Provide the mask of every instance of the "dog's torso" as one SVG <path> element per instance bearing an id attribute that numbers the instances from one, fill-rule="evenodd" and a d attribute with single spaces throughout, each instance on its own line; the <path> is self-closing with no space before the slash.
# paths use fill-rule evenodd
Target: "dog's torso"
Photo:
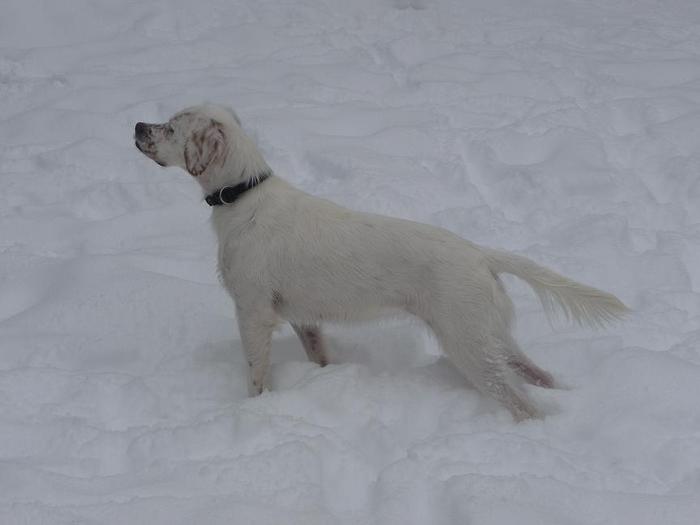
<path id="1" fill-rule="evenodd" d="M 488 269 L 480 250 L 472 244 L 445 230 L 409 221 L 353 211 L 295 189 L 277 177 L 273 177 L 252 190 L 232 206 L 221 206 L 214 210 L 213 221 L 219 242 L 219 270 L 223 281 L 239 308 L 261 308 L 260 301 L 267 302 L 281 319 L 302 322 L 366 320 L 401 311 L 416 312 L 424 302 L 433 302 L 435 297 L 444 297 L 443 288 L 472 286 L 476 298 L 490 291 L 481 283 L 493 283 L 493 278 L 483 279 Z"/>

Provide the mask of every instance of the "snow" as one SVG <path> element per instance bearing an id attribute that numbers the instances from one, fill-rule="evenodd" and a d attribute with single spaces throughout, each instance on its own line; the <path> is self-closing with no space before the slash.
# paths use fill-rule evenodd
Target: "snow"
<path id="1" fill-rule="evenodd" d="M 414 524 L 696 524 L 700 513 L 700 4 L 691 0 L 530 0 L 457 0 L 97 1 L 4 0 L 0 29 L 0 523 L 63 524 L 183 523 Z M 308 362 L 288 327 L 274 338 L 270 391 L 255 399 L 246 398 L 245 368 L 231 302 L 216 280 L 214 239 L 196 182 L 174 169 L 162 170 L 137 152 L 131 140 L 135 121 L 162 121 L 181 108 L 204 100 L 233 105 L 277 173 L 309 192 L 357 208 L 437 224 L 479 243 L 521 253 L 583 282 L 614 292 L 635 310 L 627 321 L 600 331 L 547 323 L 533 294 L 521 282 L 507 280 L 519 317 L 517 336 L 527 354 L 571 388 L 557 391 L 530 390 L 549 415 L 543 420 L 515 424 L 503 408 L 475 392 L 440 355 L 435 341 L 415 322 L 330 328 L 332 364 L 322 369 Z"/>

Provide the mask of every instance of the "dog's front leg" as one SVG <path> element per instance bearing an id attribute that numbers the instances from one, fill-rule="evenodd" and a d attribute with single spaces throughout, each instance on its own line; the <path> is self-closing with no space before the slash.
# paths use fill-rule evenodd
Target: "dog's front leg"
<path id="1" fill-rule="evenodd" d="M 265 381 L 269 365 L 269 357 L 272 333 L 276 323 L 274 317 L 263 311 L 237 309 L 238 324 L 244 352 L 246 356 L 248 365 L 248 390 L 251 397 L 261 394 L 265 385 Z"/>

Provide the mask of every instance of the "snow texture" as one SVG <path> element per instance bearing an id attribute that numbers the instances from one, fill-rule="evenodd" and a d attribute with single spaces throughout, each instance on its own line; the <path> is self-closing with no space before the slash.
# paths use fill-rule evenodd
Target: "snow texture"
<path id="1" fill-rule="evenodd" d="M 697 524 L 700 513 L 700 5 L 696 0 L 357 0 L 183 0 L 97 1 L 3 0 L 0 32 L 0 523 L 15 524 L 581 524 Z M 417 323 L 395 322 L 331 330 L 331 365 L 322 369 L 308 362 L 288 327 L 273 342 L 272 390 L 253 400 L 246 397 L 245 366 L 230 299 L 216 281 L 214 239 L 197 184 L 181 171 L 158 168 L 132 146 L 135 121 L 162 121 L 184 106 L 207 101 L 234 105 L 276 172 L 304 190 L 354 208 L 437 224 L 483 245 L 514 251 L 583 282 L 611 291 L 635 310 L 627 321 L 599 331 L 548 323 L 533 293 L 522 282 L 507 280 L 519 317 L 517 335 L 527 354 L 571 388 L 557 391 L 530 390 L 549 415 L 543 420 L 515 424 L 504 408 L 473 391 L 441 355 L 435 343 Z"/>

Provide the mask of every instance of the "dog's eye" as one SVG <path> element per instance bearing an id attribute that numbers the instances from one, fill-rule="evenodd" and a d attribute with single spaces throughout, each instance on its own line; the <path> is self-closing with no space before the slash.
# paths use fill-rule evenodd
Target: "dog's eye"
<path id="1" fill-rule="evenodd" d="M 171 126 L 173 125 L 168 124 L 165 129 L 165 131 L 167 135 L 172 135 L 174 132 L 174 128 Z"/>

